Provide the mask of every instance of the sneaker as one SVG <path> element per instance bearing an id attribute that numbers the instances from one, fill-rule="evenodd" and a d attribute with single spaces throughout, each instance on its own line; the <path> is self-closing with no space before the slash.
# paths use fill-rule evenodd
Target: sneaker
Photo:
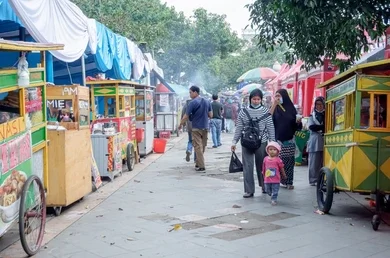
<path id="1" fill-rule="evenodd" d="M 205 168 L 201 168 L 197 167 L 196 166 L 195 171 L 200 172 L 206 173 L 205 172 Z"/>
<path id="2" fill-rule="evenodd" d="M 277 202 L 275 201 L 271 201 L 271 205 L 273 206 L 277 205 Z"/>
<path id="3" fill-rule="evenodd" d="M 243 196 L 243 198 L 251 198 L 255 195 L 252 193 L 245 193 Z"/>
<path id="4" fill-rule="evenodd" d="M 220 144 L 219 142 L 218 147 L 222 146 L 221 142 Z"/>
<path id="5" fill-rule="evenodd" d="M 289 190 L 293 190 L 294 188 L 294 186 L 292 185 L 287 185 L 287 189 Z"/>
<path id="6" fill-rule="evenodd" d="M 310 183 L 310 186 L 316 186 L 316 183 Z"/>
<path id="7" fill-rule="evenodd" d="M 186 158 L 185 158 L 188 163 L 190 160 L 191 152 L 187 151 L 186 152 Z"/>
<path id="8" fill-rule="evenodd" d="M 212 145 L 212 148 L 216 148 L 218 147 L 214 145 L 213 147 Z"/>

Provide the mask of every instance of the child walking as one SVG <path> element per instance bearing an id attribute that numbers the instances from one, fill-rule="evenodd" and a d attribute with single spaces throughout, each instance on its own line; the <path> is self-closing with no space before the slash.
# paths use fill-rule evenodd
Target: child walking
<path id="1" fill-rule="evenodd" d="M 264 177 L 264 181 L 265 189 L 269 196 L 271 196 L 271 205 L 277 205 L 277 199 L 280 186 L 280 181 L 281 177 L 286 178 L 283 161 L 278 157 L 281 150 L 280 145 L 276 142 L 270 141 L 266 147 L 266 151 L 269 156 L 264 157 L 263 166 L 262 172 Z"/>

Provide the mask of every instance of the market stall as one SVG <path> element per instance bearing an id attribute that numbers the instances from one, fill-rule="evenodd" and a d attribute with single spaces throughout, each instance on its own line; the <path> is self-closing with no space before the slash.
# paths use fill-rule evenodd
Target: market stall
<path id="1" fill-rule="evenodd" d="M 92 191 L 91 170 L 91 162 L 89 162 L 91 155 L 91 141 L 89 127 L 89 88 L 78 85 L 65 85 L 63 86 L 47 86 L 46 107 L 49 126 L 47 134 L 50 144 L 48 149 L 49 155 L 49 170 L 57 172 L 51 174 L 48 181 L 49 186 L 51 190 L 47 197 L 47 207 L 53 207 L 56 215 L 60 215 L 62 208 L 67 206 L 81 199 Z"/>
<path id="2" fill-rule="evenodd" d="M 170 92 L 164 85 L 160 84 L 156 87 L 155 98 L 155 130 L 158 136 L 163 132 L 175 133 L 179 137 L 179 126 L 181 114 L 181 102 L 179 96 L 174 92 Z"/>
<path id="3" fill-rule="evenodd" d="M 136 109 L 136 126 L 139 134 L 142 134 L 142 136 L 138 142 L 139 151 L 141 156 L 149 155 L 153 150 L 154 129 L 154 125 L 153 98 L 153 92 L 155 87 L 151 86 L 139 85 L 135 85 L 136 93 L 135 101 Z"/>
<path id="4" fill-rule="evenodd" d="M 61 50 L 64 45 L 44 44 L 0 40 L 0 53 L 3 61 L 18 62 L 18 68 L 0 68 L 0 142 L 1 162 L 0 193 L 0 236 L 4 235 L 18 220 L 19 226 L 20 239 L 24 250 L 30 257 L 38 252 L 43 239 L 46 219 L 46 211 L 45 188 L 48 195 L 52 189 L 49 187 L 48 180 L 54 171 L 48 171 L 48 159 L 46 131 L 46 119 L 45 98 L 46 94 L 45 79 L 45 50 Z M 31 62 L 29 69 L 27 61 L 29 55 L 37 57 L 38 63 Z"/>
<path id="5" fill-rule="evenodd" d="M 115 80 L 101 80 L 99 81 L 90 81 L 86 84 L 90 86 L 91 94 L 91 100 L 93 121 L 91 126 L 92 134 L 111 134 L 119 133 L 119 137 L 122 162 L 127 164 L 128 171 L 132 171 L 139 158 L 138 145 L 136 139 L 136 118 L 135 113 L 136 109 L 135 104 L 135 87 L 137 84 L 131 81 Z M 99 163 L 99 159 L 107 159 L 109 155 L 106 153 L 103 155 L 95 156 L 96 162 Z M 93 138 L 92 144 L 95 152 L 95 148 L 100 148 L 105 143 L 96 143 Z M 106 146 L 105 150 L 112 152 Z M 108 171 L 106 166 L 103 171 Z M 115 152 L 111 155 L 117 155 Z M 114 156 L 112 160 L 116 160 Z"/>
<path id="6" fill-rule="evenodd" d="M 324 166 L 320 171 L 317 186 L 317 200 L 319 209 L 325 213 L 329 212 L 333 203 L 333 193 L 343 191 L 360 193 L 375 194 L 374 199 L 376 210 L 372 220 L 373 229 L 377 230 L 381 220 L 381 212 L 390 208 L 390 168 L 390 114 L 388 110 L 390 106 L 390 59 L 356 66 L 318 86 L 326 88 L 326 109 L 324 159 Z"/>

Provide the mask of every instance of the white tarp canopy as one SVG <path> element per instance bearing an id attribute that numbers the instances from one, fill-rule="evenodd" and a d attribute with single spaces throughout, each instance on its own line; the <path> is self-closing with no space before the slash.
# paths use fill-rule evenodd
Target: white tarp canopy
<path id="1" fill-rule="evenodd" d="M 17 15 L 31 35 L 37 42 L 44 43 L 55 43 L 64 44 L 64 50 L 56 51 L 50 51 L 54 56 L 60 60 L 66 62 L 72 62 L 80 58 L 84 53 L 89 43 L 90 50 L 94 54 L 96 50 L 97 41 L 96 24 L 95 20 L 87 18 L 77 6 L 68 0 L 9 0 L 10 4 Z"/>

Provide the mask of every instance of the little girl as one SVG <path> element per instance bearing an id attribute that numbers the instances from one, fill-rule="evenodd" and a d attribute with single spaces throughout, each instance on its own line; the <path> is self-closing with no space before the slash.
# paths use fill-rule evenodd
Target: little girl
<path id="1" fill-rule="evenodd" d="M 263 172 L 265 189 L 269 196 L 271 196 L 271 205 L 277 205 L 277 200 L 280 184 L 280 177 L 287 178 L 284 169 L 284 165 L 282 161 L 279 157 L 279 153 L 281 149 L 280 145 L 276 142 L 269 142 L 266 148 L 266 152 L 267 152 L 269 156 L 265 157 L 263 163 Z"/>

